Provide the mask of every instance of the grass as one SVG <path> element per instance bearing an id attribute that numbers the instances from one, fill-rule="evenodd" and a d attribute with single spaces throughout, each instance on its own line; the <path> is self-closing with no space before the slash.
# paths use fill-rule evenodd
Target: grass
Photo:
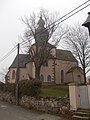
<path id="1" fill-rule="evenodd" d="M 63 86 L 59 85 L 55 85 L 57 86 L 44 86 L 42 87 L 40 96 L 47 97 L 66 97 L 64 96 L 68 95 L 68 86 L 61 85 Z"/>

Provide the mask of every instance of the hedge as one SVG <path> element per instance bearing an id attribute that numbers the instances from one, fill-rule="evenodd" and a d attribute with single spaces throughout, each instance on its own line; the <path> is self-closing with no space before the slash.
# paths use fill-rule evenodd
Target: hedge
<path id="1" fill-rule="evenodd" d="M 25 95 L 32 96 L 32 97 L 36 97 L 40 94 L 42 83 L 41 81 L 33 80 L 23 80 L 19 81 L 19 85 L 18 83 L 19 87 L 19 97 L 21 97 Z M 9 92 L 13 94 L 14 96 L 15 94 L 16 88 L 16 84 L 14 83 L 8 83 L 4 85 L 4 90 L 5 92 Z"/>

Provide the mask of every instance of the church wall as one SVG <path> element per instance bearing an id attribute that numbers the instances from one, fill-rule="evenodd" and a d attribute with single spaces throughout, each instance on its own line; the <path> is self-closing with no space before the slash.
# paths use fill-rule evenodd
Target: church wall
<path id="1" fill-rule="evenodd" d="M 8 82 L 13 83 L 15 83 L 16 77 L 16 68 L 10 68 L 9 74 L 9 78 Z M 27 73 L 27 69 L 25 68 L 20 68 L 19 71 L 20 75 L 19 76 L 19 80 L 29 79 L 28 78 Z M 13 79 L 13 71 L 15 71 L 15 77 Z"/>
<path id="2" fill-rule="evenodd" d="M 15 83 L 16 76 L 13 80 L 12 77 L 12 72 L 15 71 L 15 76 L 16 74 L 16 68 L 10 68 L 9 73 L 9 81 L 7 81 L 11 83 Z"/>
<path id="3" fill-rule="evenodd" d="M 51 49 L 50 53 L 52 54 L 50 55 L 56 56 L 56 49 L 54 48 L 52 49 Z"/>
<path id="4" fill-rule="evenodd" d="M 82 80 L 83 80 L 83 75 L 79 73 L 81 72 L 77 70 L 73 71 L 75 72 L 73 73 L 66 74 L 68 70 L 72 67 L 77 65 L 77 64 L 76 62 L 72 62 L 59 60 L 55 60 L 55 66 L 54 66 L 53 62 L 54 64 L 54 59 L 53 61 L 52 59 L 48 61 L 48 66 L 43 66 L 41 67 L 41 71 L 40 75 L 43 75 L 44 79 L 44 82 L 48 82 L 48 77 L 50 74 L 51 78 L 51 82 L 55 82 L 57 84 L 61 84 L 73 81 L 77 81 L 78 77 L 77 79 L 77 76 L 80 75 Z M 27 64 L 26 67 L 27 68 L 20 68 L 20 80 L 26 79 L 30 78 L 28 76 L 28 73 L 31 77 L 35 78 L 35 68 L 33 63 L 31 62 Z M 10 78 L 9 76 L 10 79 L 9 82 L 14 83 L 16 78 L 14 79 L 12 79 L 12 73 L 14 69 L 16 75 L 16 68 L 11 68 L 8 74 L 9 74 Z M 63 81 L 62 83 L 61 76 L 61 72 L 63 69 L 63 76 L 64 74 Z M 55 71 L 53 71 L 53 67 L 55 67 L 55 69 L 54 69 Z"/>
<path id="5" fill-rule="evenodd" d="M 84 82 L 84 78 L 83 74 L 78 70 L 80 69 L 75 69 L 75 70 L 67 74 L 67 80 L 68 82 L 72 82 L 83 83 Z"/>
<path id="6" fill-rule="evenodd" d="M 26 68 L 20 68 L 20 80 L 24 80 L 29 78 L 28 77 L 27 73 L 28 73 Z"/>
<path id="7" fill-rule="evenodd" d="M 60 60 L 56 60 L 56 82 L 57 84 L 66 83 L 67 82 L 67 78 L 66 73 L 70 68 L 77 65 L 77 62 L 64 61 Z M 63 83 L 61 80 L 61 71 L 63 71 Z"/>
<path id="8" fill-rule="evenodd" d="M 35 67 L 33 62 L 29 62 L 26 66 L 27 70 L 27 75 L 28 73 L 31 77 L 35 78 Z"/>
<path id="9" fill-rule="evenodd" d="M 73 82 L 74 81 L 74 77 L 72 72 L 67 74 L 66 75 L 67 80 L 68 84 L 69 82 Z"/>
<path id="10" fill-rule="evenodd" d="M 54 78 L 56 79 L 53 79 L 53 71 L 52 73 L 53 69 L 53 65 L 52 67 L 53 63 L 53 60 L 49 60 L 48 64 L 48 68 L 47 65 L 45 68 L 44 65 L 41 69 L 41 75 L 45 76 L 44 77 L 44 82 L 47 82 L 47 76 L 50 75 L 51 75 L 52 79 L 53 82 L 54 80 L 56 84 L 61 84 L 62 83 L 61 80 L 61 70 L 63 70 L 64 74 L 64 79 L 63 83 L 64 83 L 68 82 L 67 75 L 66 77 L 66 72 L 72 67 L 77 65 L 77 62 L 72 62 L 59 60 L 55 60 L 55 77 Z M 69 78 L 70 78 L 70 82 L 72 80 L 72 76 L 71 78 L 72 75 L 71 74 Z"/>
<path id="11" fill-rule="evenodd" d="M 52 83 L 54 80 L 52 79 L 53 77 L 52 68 L 53 60 L 49 60 L 48 62 L 48 66 L 42 66 L 41 69 L 41 75 L 45 76 L 44 77 L 44 82 L 48 82 L 47 79 L 48 75 L 52 76 L 51 77 L 51 79 Z"/>
<path id="12" fill-rule="evenodd" d="M 84 78 L 83 74 L 78 70 L 80 69 L 75 69 L 73 72 L 73 81 L 77 81 L 75 82 L 80 83 L 84 82 Z"/>

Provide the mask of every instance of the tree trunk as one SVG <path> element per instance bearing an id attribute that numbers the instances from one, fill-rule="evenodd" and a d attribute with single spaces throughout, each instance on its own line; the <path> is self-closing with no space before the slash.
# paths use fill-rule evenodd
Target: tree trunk
<path id="1" fill-rule="evenodd" d="M 83 68 L 83 73 L 84 71 L 83 75 L 84 73 L 84 82 L 86 85 L 86 77 L 85 68 Z"/>
<path id="2" fill-rule="evenodd" d="M 86 83 L 86 77 L 85 64 L 85 54 L 83 49 L 83 68 L 84 80 L 85 85 Z"/>
<path id="3" fill-rule="evenodd" d="M 36 80 L 40 80 L 40 67 L 36 66 L 35 67 L 35 78 Z"/>

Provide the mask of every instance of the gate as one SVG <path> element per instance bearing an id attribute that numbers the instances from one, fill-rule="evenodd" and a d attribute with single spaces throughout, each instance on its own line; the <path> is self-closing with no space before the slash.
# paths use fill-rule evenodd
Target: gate
<path id="1" fill-rule="evenodd" d="M 79 91 L 80 103 L 80 108 L 83 108 L 88 109 L 89 107 L 89 101 L 88 94 L 88 90 L 87 86 L 83 85 L 85 86 L 79 86 Z"/>

